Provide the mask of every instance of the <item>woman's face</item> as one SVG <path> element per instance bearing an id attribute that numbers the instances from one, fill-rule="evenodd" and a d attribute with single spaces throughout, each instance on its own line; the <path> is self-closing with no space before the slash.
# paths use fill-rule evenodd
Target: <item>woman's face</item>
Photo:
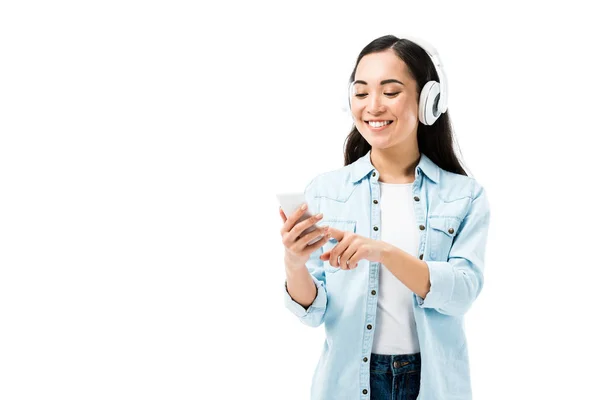
<path id="1" fill-rule="evenodd" d="M 416 82 L 411 76 L 404 62 L 391 49 L 383 52 L 374 53 L 364 56 L 358 64 L 355 75 L 355 82 L 350 91 L 351 110 L 357 130 L 373 148 L 388 148 L 405 142 L 409 138 L 416 141 L 416 133 L 418 125 L 418 97 L 416 91 Z"/>

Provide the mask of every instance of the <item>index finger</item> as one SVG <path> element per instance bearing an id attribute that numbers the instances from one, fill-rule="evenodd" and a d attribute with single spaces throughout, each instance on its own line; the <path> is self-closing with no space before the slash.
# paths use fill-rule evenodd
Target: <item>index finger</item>
<path id="1" fill-rule="evenodd" d="M 329 229 L 329 233 L 330 232 L 332 238 L 335 238 L 338 242 L 342 240 L 346 232 L 332 227 L 330 225 Z"/>

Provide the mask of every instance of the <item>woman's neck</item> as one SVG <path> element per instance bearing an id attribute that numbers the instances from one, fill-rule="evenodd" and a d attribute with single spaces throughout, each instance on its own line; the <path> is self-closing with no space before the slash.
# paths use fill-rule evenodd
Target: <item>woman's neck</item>
<path id="1" fill-rule="evenodd" d="M 370 157 L 372 165 L 376 168 L 380 175 L 379 181 L 387 183 L 412 183 L 415 179 L 415 169 L 419 162 L 421 154 L 418 149 L 411 149 L 407 151 L 398 151 L 391 149 L 372 149 Z"/>

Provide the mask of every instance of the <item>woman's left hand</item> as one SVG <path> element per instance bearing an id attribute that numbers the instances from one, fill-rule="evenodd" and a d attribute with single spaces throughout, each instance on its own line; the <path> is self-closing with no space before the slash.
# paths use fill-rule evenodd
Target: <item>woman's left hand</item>
<path id="1" fill-rule="evenodd" d="M 350 270 L 357 267 L 359 260 L 366 259 L 371 262 L 382 262 L 383 253 L 389 245 L 384 242 L 364 237 L 351 232 L 338 230 L 330 226 L 329 230 L 331 237 L 335 238 L 338 242 L 332 249 L 322 254 L 319 258 L 324 261 L 329 260 L 330 265 L 334 267 L 338 267 L 344 270 Z"/>

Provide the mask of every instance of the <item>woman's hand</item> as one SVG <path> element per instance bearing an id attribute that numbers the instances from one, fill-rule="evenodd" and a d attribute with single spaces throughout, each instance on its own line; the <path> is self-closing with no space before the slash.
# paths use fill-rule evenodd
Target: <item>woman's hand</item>
<path id="1" fill-rule="evenodd" d="M 299 235 L 306 229 L 317 223 L 323 216 L 320 214 L 309 218 L 297 224 L 298 219 L 304 214 L 306 210 L 300 207 L 288 218 L 280 207 L 279 212 L 284 224 L 280 232 L 286 252 L 285 257 L 285 263 L 288 268 L 304 268 L 312 253 L 321 247 L 329 240 L 328 229 L 326 226 L 318 227 L 315 230 L 300 237 Z M 320 235 L 324 235 L 322 239 L 311 245 L 306 245 Z"/>
<path id="2" fill-rule="evenodd" d="M 330 265 L 334 267 L 338 267 L 345 270 L 350 270 L 356 268 L 360 259 L 366 259 L 372 262 L 382 262 L 382 257 L 383 253 L 390 245 L 379 240 L 375 240 L 358 235 L 352 232 L 343 231 L 330 227 L 331 236 L 335 238 L 338 242 L 333 248 L 319 257 L 324 261 L 329 260 Z"/>

